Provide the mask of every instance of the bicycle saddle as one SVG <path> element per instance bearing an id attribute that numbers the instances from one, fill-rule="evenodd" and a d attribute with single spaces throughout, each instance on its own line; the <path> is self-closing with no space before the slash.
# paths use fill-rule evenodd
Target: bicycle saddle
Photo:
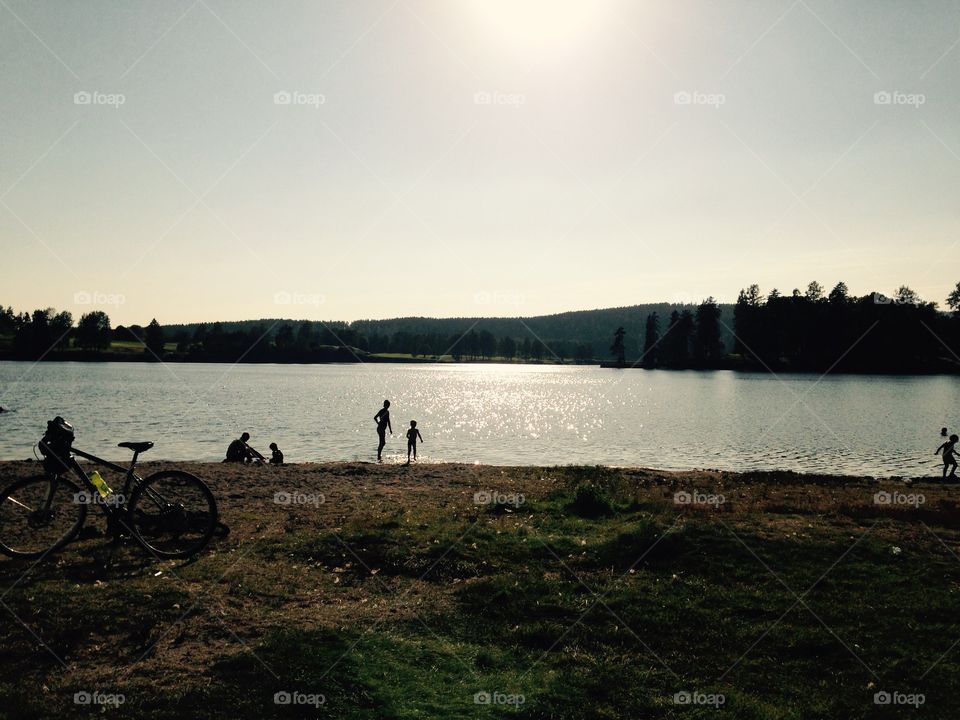
<path id="1" fill-rule="evenodd" d="M 145 452 L 154 446 L 154 442 L 122 442 L 118 443 L 118 447 L 127 448 L 137 453 Z"/>

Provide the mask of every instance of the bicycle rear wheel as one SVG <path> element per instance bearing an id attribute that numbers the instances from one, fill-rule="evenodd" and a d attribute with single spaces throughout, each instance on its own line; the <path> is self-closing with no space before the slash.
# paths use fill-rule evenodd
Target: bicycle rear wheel
<path id="1" fill-rule="evenodd" d="M 78 497 L 81 491 L 72 481 L 62 477 L 52 479 L 46 475 L 16 481 L 0 491 L 0 552 L 14 558 L 38 558 L 58 550 L 76 537 L 86 519 L 87 505 Z"/>
<path id="2" fill-rule="evenodd" d="M 150 476 L 138 484 L 130 499 L 128 515 L 132 530 L 139 541 L 151 552 L 161 558 L 177 559 L 190 557 L 199 552 L 209 543 L 215 531 L 218 520 L 218 510 L 213 494 L 202 480 L 192 474 L 181 471 L 163 471 Z"/>

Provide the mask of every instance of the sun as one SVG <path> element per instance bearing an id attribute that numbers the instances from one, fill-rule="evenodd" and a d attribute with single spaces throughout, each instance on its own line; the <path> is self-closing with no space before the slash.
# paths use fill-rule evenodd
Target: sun
<path id="1" fill-rule="evenodd" d="M 465 0 L 481 25 L 507 42 L 520 48 L 540 53 L 578 46 L 606 17 L 618 0 Z"/>

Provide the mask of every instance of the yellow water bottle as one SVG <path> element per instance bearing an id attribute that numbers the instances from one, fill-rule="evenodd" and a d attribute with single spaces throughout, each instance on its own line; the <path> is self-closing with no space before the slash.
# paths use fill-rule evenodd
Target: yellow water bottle
<path id="1" fill-rule="evenodd" d="M 101 476 L 98 471 L 95 470 L 87 475 L 88 478 L 103 498 L 108 497 L 112 491 L 105 481 Z"/>

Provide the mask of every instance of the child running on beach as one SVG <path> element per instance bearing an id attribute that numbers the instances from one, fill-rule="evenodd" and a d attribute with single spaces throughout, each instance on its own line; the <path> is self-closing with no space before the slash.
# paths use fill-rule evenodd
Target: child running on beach
<path id="1" fill-rule="evenodd" d="M 950 478 L 956 478 L 957 462 L 955 455 L 957 442 L 960 438 L 955 434 L 949 436 L 949 440 L 945 442 L 937 448 L 936 455 L 942 452 L 943 466 L 943 477 L 948 478 L 947 470 L 952 466 L 952 470 L 949 475 Z"/>
<path id="2" fill-rule="evenodd" d="M 417 458 L 417 439 L 419 438 L 420 442 L 424 442 L 422 436 L 417 428 L 417 422 L 414 420 L 410 420 L 410 427 L 407 432 L 408 456 L 407 464 L 410 464 L 411 452 L 414 460 Z"/>

